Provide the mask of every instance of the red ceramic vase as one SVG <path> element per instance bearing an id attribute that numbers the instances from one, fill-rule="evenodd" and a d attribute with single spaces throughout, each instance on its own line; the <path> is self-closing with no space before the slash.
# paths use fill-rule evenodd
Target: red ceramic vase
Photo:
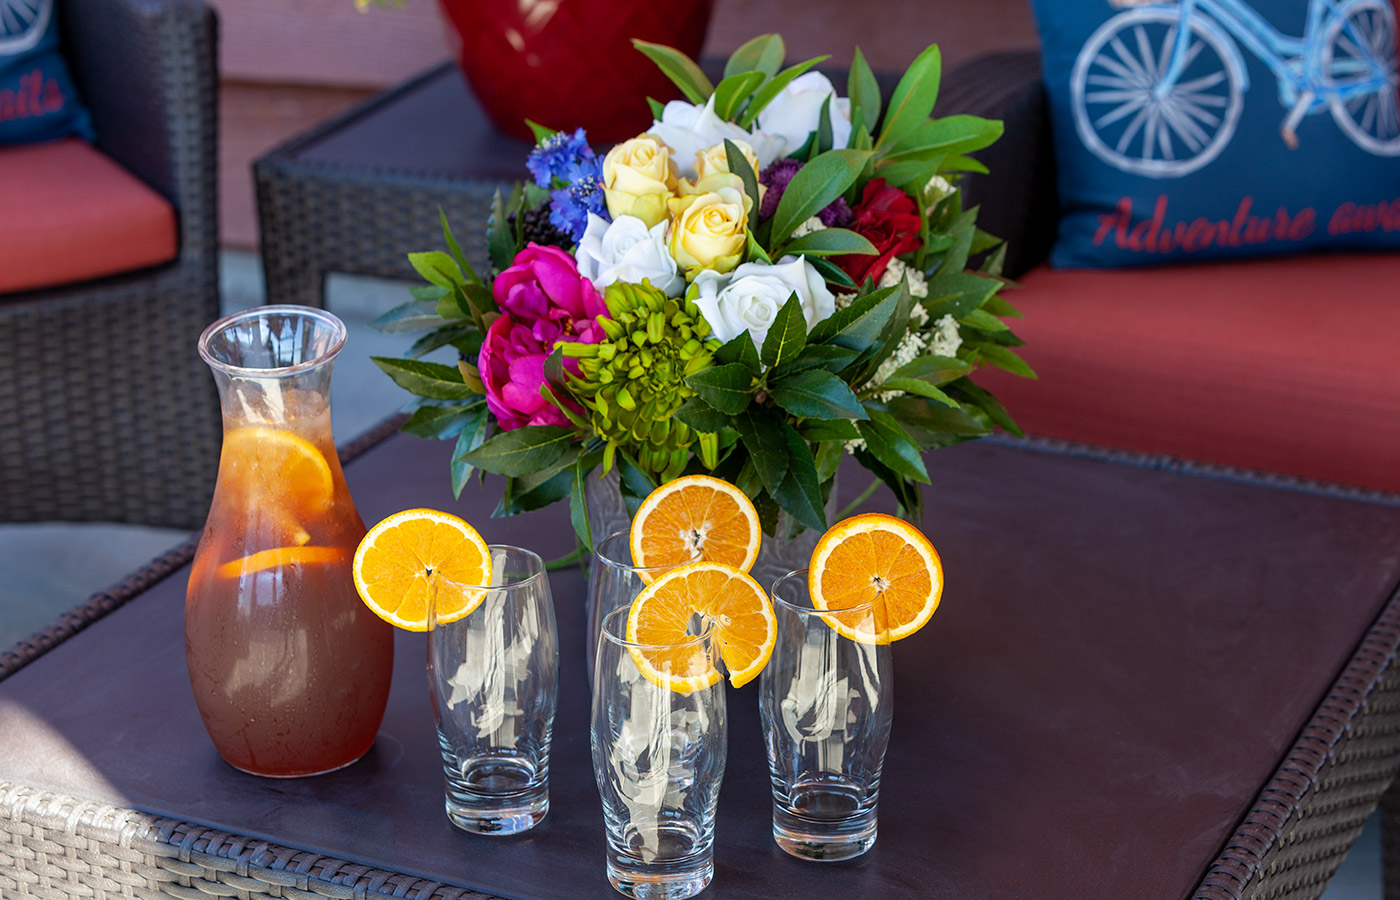
<path id="1" fill-rule="evenodd" d="M 533 141 L 525 118 L 555 129 L 586 128 L 590 141 L 609 143 L 627 139 L 645 130 L 651 120 L 647 96 L 663 101 L 679 96 L 672 83 L 630 43 L 635 38 L 672 46 L 695 59 L 703 46 L 714 0 L 440 0 L 460 64 L 471 87 L 500 132 Z"/>

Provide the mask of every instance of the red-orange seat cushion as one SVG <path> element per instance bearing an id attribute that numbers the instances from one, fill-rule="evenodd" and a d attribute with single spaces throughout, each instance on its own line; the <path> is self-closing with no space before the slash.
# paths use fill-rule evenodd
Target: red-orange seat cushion
<path id="1" fill-rule="evenodd" d="M 1027 343 L 1022 354 L 1041 377 L 1034 382 L 991 371 L 975 377 L 997 394 L 1020 425 L 1030 433 L 1400 492 L 1400 254 L 1378 255 L 1324 255 L 1155 269 L 1101 271 L 1036 269 L 1008 297 L 1026 316 L 1012 327 Z"/>
<path id="2" fill-rule="evenodd" d="M 0 293 L 67 284 L 155 265 L 174 259 L 178 251 L 175 212 L 169 203 L 154 190 L 83 140 L 70 139 L 48 143 L 0 148 Z"/>

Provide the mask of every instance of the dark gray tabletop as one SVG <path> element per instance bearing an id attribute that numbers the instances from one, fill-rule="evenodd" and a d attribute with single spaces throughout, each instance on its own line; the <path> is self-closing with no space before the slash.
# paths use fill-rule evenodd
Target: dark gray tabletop
<path id="1" fill-rule="evenodd" d="M 770 839 L 770 803 L 753 686 L 731 692 L 729 763 L 719 805 L 714 898 L 912 897 L 1062 900 L 1189 897 L 1400 581 L 1400 509 L 980 443 L 933 455 L 925 529 L 943 556 L 948 581 L 942 608 L 922 632 L 895 646 L 895 720 L 883 781 L 878 844 L 853 863 L 821 866 L 786 857 Z M 188 686 L 183 654 L 184 569 L 0 684 L 0 779 L 132 808 L 511 898 L 607 897 L 600 809 L 589 762 L 582 633 L 584 580 L 576 569 L 551 576 L 562 641 L 560 708 L 552 764 L 552 810 L 542 826 L 520 838 L 490 839 L 459 833 L 442 813 L 443 784 L 425 683 L 423 637 L 401 633 L 389 709 L 375 750 L 346 771 L 311 779 L 278 782 L 246 776 L 221 763 L 203 731 Z M 486 519 L 498 489 L 471 489 L 455 504 L 446 485 L 450 446 L 398 435 L 355 460 L 346 473 L 366 521 L 418 504 L 462 511 L 490 540 L 523 543 L 548 557 L 569 551 L 572 540 L 562 508 L 505 522 Z M 843 493 L 864 488 L 864 472 L 845 470 Z"/>

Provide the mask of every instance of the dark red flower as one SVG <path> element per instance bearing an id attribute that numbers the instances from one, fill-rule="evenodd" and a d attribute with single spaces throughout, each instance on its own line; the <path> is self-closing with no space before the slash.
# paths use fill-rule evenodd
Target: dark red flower
<path id="1" fill-rule="evenodd" d="M 877 255 L 852 254 L 833 257 L 833 261 L 851 276 L 859 286 L 868 278 L 878 283 L 891 259 L 901 254 L 917 250 L 921 245 L 920 233 L 922 222 L 916 203 L 902 191 L 886 184 L 885 180 L 877 177 L 866 184 L 860 203 L 854 209 L 854 220 L 849 227 L 869 240 L 877 248 Z"/>

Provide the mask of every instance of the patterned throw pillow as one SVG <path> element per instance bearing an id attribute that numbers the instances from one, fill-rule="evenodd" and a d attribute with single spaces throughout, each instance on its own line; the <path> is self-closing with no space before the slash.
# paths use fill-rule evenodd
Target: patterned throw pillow
<path id="1" fill-rule="evenodd" d="M 1050 260 L 1058 267 L 1109 267 L 1293 252 L 1307 248 L 1400 248 L 1400 111 L 1397 107 L 1396 14 L 1390 0 L 1032 0 L 1041 39 L 1045 82 L 1050 104 L 1062 209 L 1060 231 Z"/>
<path id="2" fill-rule="evenodd" d="M 77 134 L 92 140 L 90 116 L 79 100 L 69 71 L 58 49 L 59 40 L 56 20 L 55 0 L 0 0 L 0 144 L 28 143 Z"/>

